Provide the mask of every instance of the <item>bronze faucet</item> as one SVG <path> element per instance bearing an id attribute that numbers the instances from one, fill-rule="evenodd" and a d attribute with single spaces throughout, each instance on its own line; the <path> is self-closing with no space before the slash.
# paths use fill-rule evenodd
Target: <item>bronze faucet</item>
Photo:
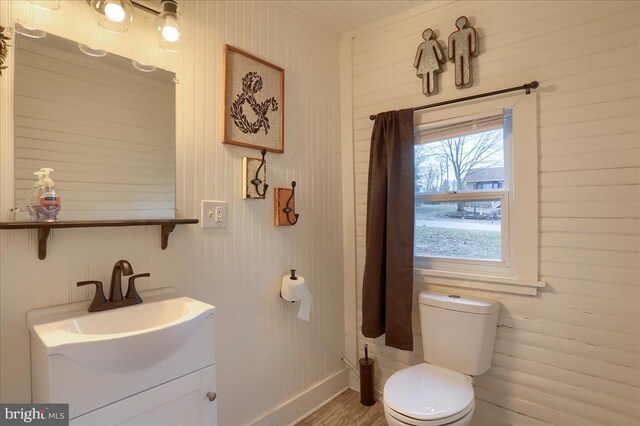
<path id="1" fill-rule="evenodd" d="M 119 301 L 123 299 L 122 289 L 121 284 L 121 277 L 122 275 L 126 276 L 133 275 L 133 269 L 128 261 L 124 260 L 118 260 L 115 264 L 112 270 L 111 283 L 108 301 L 110 302 L 115 301 Z"/>
<path id="2" fill-rule="evenodd" d="M 88 309 L 89 312 L 95 312 L 118 308 L 143 303 L 135 287 L 135 279 L 143 277 L 150 277 L 149 273 L 133 275 L 133 269 L 128 261 L 124 260 L 120 260 L 113 266 L 109 295 L 108 301 L 104 295 L 102 282 L 98 281 L 82 281 L 77 283 L 78 287 L 92 284 L 96 285 L 96 291 L 93 299 Z M 122 294 L 121 279 L 121 275 L 129 276 L 127 293 L 124 298 Z"/>

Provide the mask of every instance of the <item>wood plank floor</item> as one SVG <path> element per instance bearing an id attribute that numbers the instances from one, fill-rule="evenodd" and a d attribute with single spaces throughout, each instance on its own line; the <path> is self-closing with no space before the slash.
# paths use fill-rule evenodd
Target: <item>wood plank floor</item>
<path id="1" fill-rule="evenodd" d="M 353 425 L 362 426 L 386 426 L 383 406 L 379 400 L 372 406 L 368 407 L 360 404 L 360 394 L 350 389 L 349 389 L 329 403 L 296 425 L 299 426 L 349 426 Z"/>

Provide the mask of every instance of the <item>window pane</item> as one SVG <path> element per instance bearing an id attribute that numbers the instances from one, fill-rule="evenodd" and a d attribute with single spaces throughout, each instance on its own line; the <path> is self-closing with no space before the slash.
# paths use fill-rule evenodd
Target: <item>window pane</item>
<path id="1" fill-rule="evenodd" d="M 415 173 L 416 193 L 443 193 L 453 191 L 475 191 L 498 190 L 506 187 L 505 182 L 504 153 L 504 132 L 502 128 L 472 134 L 468 134 L 432 142 L 415 145 Z"/>
<path id="2" fill-rule="evenodd" d="M 417 202 L 415 206 L 415 231 L 414 256 L 458 258 L 480 260 L 501 260 L 501 203 L 499 199 L 493 200 L 478 200 L 458 202 Z"/>

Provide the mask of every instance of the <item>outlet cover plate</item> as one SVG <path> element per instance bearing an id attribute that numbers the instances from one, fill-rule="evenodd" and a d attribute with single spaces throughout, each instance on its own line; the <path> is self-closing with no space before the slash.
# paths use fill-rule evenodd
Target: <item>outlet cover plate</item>
<path id="1" fill-rule="evenodd" d="M 202 221 L 201 219 L 202 228 L 226 228 L 227 222 L 227 202 L 223 201 L 203 200 L 202 203 Z"/>

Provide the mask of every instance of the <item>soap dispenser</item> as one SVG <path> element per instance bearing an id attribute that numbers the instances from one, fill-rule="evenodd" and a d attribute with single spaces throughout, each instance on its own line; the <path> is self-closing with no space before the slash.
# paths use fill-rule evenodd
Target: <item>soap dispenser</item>
<path id="1" fill-rule="evenodd" d="M 37 176 L 37 181 L 33 183 L 33 188 L 28 192 L 26 202 L 26 206 L 30 216 L 30 220 L 35 222 L 39 221 L 39 209 L 38 211 L 40 205 L 39 201 L 41 193 L 41 188 L 43 181 L 44 172 L 38 171 L 33 173 L 33 174 Z"/>
<path id="2" fill-rule="evenodd" d="M 61 208 L 61 198 L 55 187 L 54 181 L 50 178 L 50 173 L 54 171 L 52 168 L 42 168 L 41 171 L 45 174 L 40 187 L 39 208 L 39 214 L 43 221 L 50 222 L 56 221 L 59 212 Z"/>

